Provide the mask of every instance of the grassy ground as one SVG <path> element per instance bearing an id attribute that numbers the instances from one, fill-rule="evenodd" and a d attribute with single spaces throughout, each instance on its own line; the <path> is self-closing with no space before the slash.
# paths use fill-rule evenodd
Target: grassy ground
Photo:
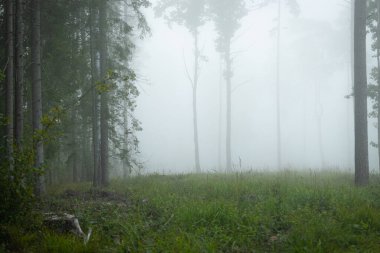
<path id="1" fill-rule="evenodd" d="M 71 235 L 63 235 L 49 230 L 38 224 L 32 229 L 22 229 L 18 226 L 5 228 L 9 247 L 14 251 L 37 252 L 380 252 L 380 180 L 374 176 L 370 186 L 363 188 L 355 188 L 352 184 L 352 175 L 336 172 L 312 173 L 282 172 L 278 173 L 247 173 L 227 175 L 218 174 L 208 175 L 151 176 L 134 178 L 128 181 L 113 181 L 108 191 L 93 191 L 89 185 L 67 185 L 50 189 L 49 197 L 40 207 L 41 211 L 65 212 L 76 214 L 85 231 L 90 227 L 94 230 L 88 245 L 84 246 L 83 241 Z"/>

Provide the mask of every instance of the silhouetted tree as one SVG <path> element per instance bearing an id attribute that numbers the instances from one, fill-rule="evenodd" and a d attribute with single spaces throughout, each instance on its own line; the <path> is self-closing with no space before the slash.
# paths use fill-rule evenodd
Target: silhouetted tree
<path id="1" fill-rule="evenodd" d="M 366 30 L 367 8 L 367 0 L 355 0 L 354 29 L 354 87 L 355 109 L 355 181 L 356 185 L 367 185 L 369 181 L 368 149 L 368 131 L 367 127 L 368 123 L 367 118 L 367 79 L 366 56 Z"/>
<path id="2" fill-rule="evenodd" d="M 100 157 L 101 179 L 101 186 L 107 186 L 109 182 L 109 172 L 108 170 L 109 162 L 109 116 L 108 91 L 101 93 L 100 106 Z M 107 10 L 108 10 L 106 1 L 101 1 L 101 4 L 99 4 L 99 51 L 100 73 L 101 78 L 105 79 L 107 74 L 108 64 L 107 39 Z"/>
<path id="3" fill-rule="evenodd" d="M 90 43 L 90 57 L 91 81 L 92 113 L 91 117 L 92 127 L 92 146 L 93 174 L 93 186 L 100 186 L 100 163 L 99 150 L 100 144 L 99 135 L 99 95 L 96 89 L 96 83 L 99 78 L 99 73 L 97 65 L 97 46 L 98 30 L 96 29 L 97 25 L 97 12 L 97 0 L 91 0 L 89 6 L 89 21 Z"/>
<path id="4" fill-rule="evenodd" d="M 239 22 L 247 13 L 246 3 L 242 0 L 209 0 L 208 2 L 212 20 L 214 21 L 216 30 L 218 35 L 217 42 L 217 51 L 223 55 L 225 68 L 224 76 L 226 83 L 226 101 L 227 105 L 226 110 L 226 127 L 227 125 L 226 134 L 226 170 L 231 172 L 232 168 L 231 147 L 231 138 L 232 124 L 231 120 L 232 108 L 232 94 L 233 60 L 231 56 L 231 42 L 237 30 L 240 26 Z"/>
<path id="5" fill-rule="evenodd" d="M 17 146 L 20 149 L 22 145 L 24 130 L 23 123 L 24 125 L 24 112 L 23 108 L 24 104 L 24 98 L 23 94 L 24 84 L 24 26 L 24 6 L 25 4 L 23 0 L 17 0 L 16 3 L 16 63 L 16 67 L 15 98 L 15 131 L 14 135 Z"/>
<path id="6" fill-rule="evenodd" d="M 5 106 L 6 126 L 6 138 L 8 159 L 12 170 L 13 164 L 13 150 L 14 140 L 13 136 L 14 126 L 14 68 L 14 0 L 8 0 L 6 1 L 7 31 L 7 54 L 6 77 L 5 96 L 6 102 Z"/>
<path id="7" fill-rule="evenodd" d="M 43 143 L 40 135 L 43 128 L 41 120 L 42 120 L 42 100 L 41 69 L 41 7 L 40 0 L 32 0 L 31 4 L 32 12 L 32 39 L 31 43 L 32 63 L 32 110 L 33 132 L 34 137 L 35 157 L 35 167 L 41 169 L 43 165 L 44 161 L 44 152 Z M 43 174 L 38 174 L 36 177 L 36 186 L 35 191 L 37 196 L 39 196 L 45 192 L 45 183 Z"/>

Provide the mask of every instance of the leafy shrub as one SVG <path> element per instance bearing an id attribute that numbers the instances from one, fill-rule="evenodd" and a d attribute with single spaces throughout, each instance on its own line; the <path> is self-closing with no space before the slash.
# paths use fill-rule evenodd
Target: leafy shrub
<path id="1" fill-rule="evenodd" d="M 18 221 L 21 222 L 29 215 L 34 202 L 34 193 L 33 195 L 35 177 L 42 171 L 34 168 L 33 163 L 34 154 L 32 149 L 25 149 L 22 151 L 18 151 L 14 152 L 14 159 L 12 167 L 9 160 L 4 158 L 0 166 L 0 210 L 1 223 L 6 223 Z"/>

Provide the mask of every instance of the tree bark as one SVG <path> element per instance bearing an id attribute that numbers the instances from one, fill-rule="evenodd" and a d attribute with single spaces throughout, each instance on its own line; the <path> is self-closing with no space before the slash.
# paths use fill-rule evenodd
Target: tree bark
<path id="1" fill-rule="evenodd" d="M 79 143 L 77 141 L 77 136 L 80 127 L 77 123 L 77 110 L 76 106 L 73 106 L 71 110 L 71 139 L 70 144 L 71 148 L 71 152 L 70 159 L 71 157 L 72 175 L 72 182 L 78 182 L 79 171 L 78 160 L 78 152 L 79 146 L 78 148 Z M 71 85 L 75 94 L 79 87 L 76 80 L 77 74 L 76 68 L 74 62 L 75 57 L 79 52 L 78 47 L 79 49 L 79 35 L 76 31 L 72 36 L 71 41 L 71 68 L 72 76 Z M 72 24 L 76 25 L 78 21 L 77 22 L 77 17 L 71 17 Z M 73 105 L 77 105 L 76 104 L 76 98 L 74 97 Z"/>
<path id="2" fill-rule="evenodd" d="M 281 61 L 280 63 L 281 57 L 281 23 L 282 14 L 281 11 L 281 0 L 278 0 L 278 4 L 277 31 L 277 46 L 276 67 L 276 122 L 277 144 L 277 169 L 281 170 L 282 166 L 282 148 L 281 127 L 281 115 L 280 111 L 281 109 L 280 102 L 281 104 L 280 89 L 280 74 Z"/>
<path id="3" fill-rule="evenodd" d="M 77 144 L 76 138 L 77 134 L 76 129 L 78 127 L 76 124 L 76 113 L 75 108 L 73 108 L 71 114 L 71 151 L 72 173 L 72 178 L 73 182 L 78 182 L 78 152 L 77 148 L 78 142 Z"/>
<path id="4" fill-rule="evenodd" d="M 194 37 L 194 68 L 193 89 L 193 120 L 194 134 L 195 156 L 195 162 L 196 172 L 199 173 L 201 172 L 199 153 L 199 145 L 198 128 L 197 107 L 197 92 L 199 76 L 199 57 L 198 36 L 198 31 L 196 30 L 193 35 Z"/>
<path id="5" fill-rule="evenodd" d="M 223 113 L 222 110 L 223 95 L 222 91 L 223 79 L 223 73 L 222 75 L 223 69 L 222 64 L 223 60 L 221 56 L 220 60 L 219 79 L 219 117 L 218 136 L 218 165 L 219 171 L 222 171 L 222 127 L 223 123 L 222 122 Z"/>
<path id="6" fill-rule="evenodd" d="M 130 167 L 129 140 L 129 132 L 128 113 L 128 105 L 127 101 L 124 101 L 124 110 L 125 110 L 123 115 L 124 117 L 124 149 L 123 147 L 125 154 L 124 152 L 123 167 L 123 175 L 124 179 L 127 179 L 129 177 L 130 173 Z"/>
<path id="7" fill-rule="evenodd" d="M 13 170 L 13 153 L 14 137 L 13 139 L 14 131 L 14 70 L 14 7 L 13 0 L 9 0 L 6 2 L 7 24 L 7 56 L 6 79 L 6 83 L 5 92 L 6 98 L 5 111 L 5 115 L 7 120 L 6 127 L 6 138 L 7 154 L 10 165 L 10 169 Z"/>
<path id="8" fill-rule="evenodd" d="M 315 84 L 315 95 L 316 93 L 315 100 L 316 115 L 317 125 L 317 131 L 318 145 L 320 161 L 320 165 L 322 169 L 326 166 L 324 153 L 323 144 L 322 122 L 323 112 L 323 106 L 321 102 L 321 88 L 318 81 Z"/>
<path id="9" fill-rule="evenodd" d="M 100 129 L 100 140 L 101 172 L 101 186 L 107 186 L 109 182 L 108 176 L 109 148 L 109 134 L 108 130 L 109 124 L 109 115 L 108 96 L 108 92 L 106 91 L 101 94 Z M 107 73 L 107 44 L 106 39 L 107 17 L 106 8 L 107 10 L 107 5 L 106 1 L 101 1 L 99 12 L 99 43 L 100 51 L 99 49 L 100 57 L 100 67 L 101 77 L 104 79 Z"/>
<path id="10" fill-rule="evenodd" d="M 357 186 L 367 185 L 369 181 L 368 142 L 367 99 L 367 78 L 366 55 L 366 18 L 367 14 L 366 5 L 366 0 L 355 0 L 354 49 L 354 79 L 355 115 L 355 182 Z"/>
<path id="11" fill-rule="evenodd" d="M 232 114 L 232 70 L 231 47 L 231 41 L 230 39 L 226 42 L 225 57 L 226 71 L 225 75 L 226 81 L 226 104 L 227 102 L 226 109 L 226 144 L 226 168 L 227 172 L 232 172 L 231 146 L 231 138 L 232 124 L 231 120 Z"/>
<path id="12" fill-rule="evenodd" d="M 131 170 L 130 156 L 129 143 L 129 135 L 128 106 L 128 94 L 126 100 L 124 100 L 124 115 L 123 113 L 124 119 L 124 149 L 123 170 L 123 175 L 124 179 L 126 179 L 130 176 Z M 128 5 L 127 2 L 124 6 L 124 21 L 126 26 L 127 26 L 128 16 Z"/>
<path id="13" fill-rule="evenodd" d="M 379 172 L 380 170 L 380 1 L 378 0 L 377 3 L 377 81 L 378 85 L 377 96 L 377 104 L 378 102 L 377 111 L 377 127 L 378 133 L 377 131 L 378 137 L 378 142 L 377 140 L 378 146 L 378 154 Z"/>
<path id="14" fill-rule="evenodd" d="M 349 73 L 348 74 L 348 80 L 347 94 L 352 94 L 353 89 L 354 85 L 354 18 L 355 0 L 351 0 L 350 5 L 350 21 L 349 48 L 350 48 L 349 52 L 349 56 L 350 60 L 348 68 Z M 349 169 L 353 163 L 353 145 L 352 147 L 353 141 L 352 136 L 353 110 L 353 106 L 350 99 L 348 99 L 347 104 L 347 144 L 346 142 L 347 150 L 347 165 Z"/>
<path id="15" fill-rule="evenodd" d="M 23 97 L 24 77 L 24 42 L 23 44 L 24 36 L 24 25 L 23 21 L 24 5 L 24 0 L 17 0 L 16 5 L 16 28 L 17 32 L 16 37 L 16 73 L 15 96 L 15 142 L 17 145 L 18 149 L 22 149 L 22 142 L 24 129 L 23 128 L 24 121 L 23 110 L 23 105 L 24 101 Z"/>
<path id="16" fill-rule="evenodd" d="M 44 161 L 44 152 L 42 139 L 39 135 L 43 128 L 41 120 L 42 118 L 42 100 L 41 67 L 41 41 L 40 28 L 41 24 L 40 11 L 40 0 L 32 0 L 31 4 L 32 8 L 32 47 L 31 45 L 32 60 L 32 121 L 34 137 L 35 163 L 35 167 L 41 169 Z M 45 183 L 43 175 L 40 174 L 36 176 L 35 194 L 40 197 L 45 191 Z"/>
<path id="17" fill-rule="evenodd" d="M 96 89 L 96 81 L 99 77 L 98 73 L 96 52 L 97 52 L 96 48 L 97 35 L 95 31 L 95 9 L 96 11 L 94 0 L 91 0 L 90 7 L 90 43 L 91 65 L 91 81 L 92 87 L 91 91 L 92 99 L 92 142 L 93 164 L 93 185 L 96 187 L 100 186 L 100 167 L 99 160 L 100 162 L 99 151 L 99 97 L 98 93 Z"/>

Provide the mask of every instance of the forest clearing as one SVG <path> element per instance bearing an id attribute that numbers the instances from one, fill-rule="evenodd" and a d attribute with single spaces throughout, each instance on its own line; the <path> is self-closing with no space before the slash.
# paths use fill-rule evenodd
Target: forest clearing
<path id="1" fill-rule="evenodd" d="M 0 0 L 0 253 L 27 252 L 145 252 L 149 253 L 216 252 L 306 252 L 330 253 L 335 252 L 380 252 L 380 0 Z"/>
<path id="2" fill-rule="evenodd" d="M 8 243 L 1 247 L 20 252 L 377 252 L 380 247 L 380 178 L 376 176 L 368 187 L 357 189 L 352 183 L 351 174 L 341 172 L 303 172 L 285 171 L 275 173 L 253 172 L 230 174 L 178 175 L 166 176 L 156 175 L 135 177 L 126 181 L 113 181 L 107 190 L 95 190 L 88 184 L 79 184 L 55 186 L 48 190 L 49 196 L 33 214 L 33 219 L 7 227 L 1 227 L 1 237 L 6 238 Z M 71 233 L 62 234 L 43 226 L 41 214 L 45 211 L 58 213 L 69 212 L 77 217 L 85 233 L 91 228 L 93 232 L 87 245 L 83 244 L 83 239 Z"/>

